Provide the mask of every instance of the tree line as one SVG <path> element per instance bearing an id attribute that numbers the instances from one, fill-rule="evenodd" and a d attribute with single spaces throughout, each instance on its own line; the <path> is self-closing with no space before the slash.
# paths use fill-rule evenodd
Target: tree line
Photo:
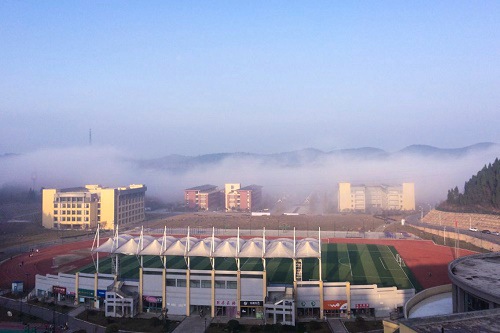
<path id="1" fill-rule="evenodd" d="M 455 188 L 448 190 L 447 201 L 439 207 L 445 210 L 468 211 L 500 211 L 500 162 L 497 157 L 494 162 L 484 166 L 477 174 L 473 176 L 465 183 L 463 193 L 460 192 L 457 186 Z"/>

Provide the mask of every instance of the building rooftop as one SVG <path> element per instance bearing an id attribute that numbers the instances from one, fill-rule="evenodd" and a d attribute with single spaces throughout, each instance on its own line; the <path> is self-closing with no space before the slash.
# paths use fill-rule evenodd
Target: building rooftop
<path id="1" fill-rule="evenodd" d="M 204 192 L 209 191 L 211 191 L 217 188 L 217 186 L 208 184 L 206 184 L 204 185 L 198 186 L 186 189 L 187 190 L 192 190 Z"/>
<path id="2" fill-rule="evenodd" d="M 482 254 L 469 256 L 458 259 L 449 265 L 449 275 L 454 284 L 458 284 L 471 289 L 481 294 L 490 296 L 488 298 L 492 297 L 500 301 L 500 282 L 499 278 L 500 274 L 500 252 L 493 252 L 495 253 Z"/>
<path id="3" fill-rule="evenodd" d="M 500 322 L 498 319 L 500 316 L 500 308 L 497 309 L 478 311 L 463 313 L 459 313 L 448 315 L 440 315 L 429 317 L 401 320 L 399 325 L 403 325 L 417 332 L 430 332 L 437 333 L 442 332 L 443 327 L 445 332 L 500 332 Z"/>
<path id="4" fill-rule="evenodd" d="M 88 189 L 84 187 L 74 187 L 70 188 L 61 189 L 58 191 L 64 193 L 75 192 L 88 192 Z"/>
<path id="5" fill-rule="evenodd" d="M 241 190 L 257 190 L 262 189 L 262 186 L 258 185 L 251 185 L 238 189 Z"/>

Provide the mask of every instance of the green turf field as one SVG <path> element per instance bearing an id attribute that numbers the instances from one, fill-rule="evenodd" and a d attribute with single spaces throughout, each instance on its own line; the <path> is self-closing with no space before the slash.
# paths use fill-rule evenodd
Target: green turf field
<path id="1" fill-rule="evenodd" d="M 348 281 L 355 285 L 375 284 L 381 287 L 397 286 L 400 290 L 414 288 L 414 279 L 409 270 L 401 268 L 396 260 L 397 251 L 392 247 L 383 245 L 334 243 L 336 244 L 322 244 L 322 279 L 326 282 L 343 282 Z M 268 280 L 270 284 L 293 284 L 293 260 L 288 258 L 273 258 L 265 260 Z M 134 256 L 119 255 L 120 278 L 129 279 L 138 279 L 140 259 Z M 315 258 L 307 258 L 302 260 L 302 281 L 317 281 L 319 277 L 319 261 Z M 262 271 L 263 267 L 262 260 L 258 258 L 240 258 L 241 271 Z M 236 271 L 237 268 L 235 258 L 215 258 L 216 270 Z M 210 258 L 197 257 L 191 257 L 190 266 L 192 270 L 211 270 Z M 186 260 L 182 257 L 167 257 L 167 269 L 187 269 Z M 159 256 L 143 256 L 144 268 L 162 268 L 163 264 Z M 100 272 L 111 274 L 111 258 L 100 260 Z M 95 268 L 93 264 L 78 270 L 83 273 L 95 273 Z"/>

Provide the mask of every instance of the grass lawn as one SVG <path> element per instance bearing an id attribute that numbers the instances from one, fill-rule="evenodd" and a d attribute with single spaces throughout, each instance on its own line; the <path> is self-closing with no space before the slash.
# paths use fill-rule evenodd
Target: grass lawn
<path id="1" fill-rule="evenodd" d="M 300 323 L 296 326 L 289 326 L 287 325 L 283 326 L 279 324 L 273 325 L 270 324 L 266 325 L 242 325 L 234 326 L 229 323 L 225 324 L 216 324 L 212 323 L 207 329 L 206 333 L 216 333 L 223 332 L 227 333 L 236 332 L 279 332 L 284 333 L 288 332 L 292 333 L 302 332 L 329 333 L 331 332 L 326 322 L 322 322 L 314 321 L 307 323 Z"/>
<path id="2" fill-rule="evenodd" d="M 172 332 L 179 323 L 178 321 L 166 320 L 165 324 L 157 317 L 147 319 L 137 318 L 117 318 L 105 317 L 103 311 L 87 310 L 76 317 L 79 319 L 83 320 L 106 327 L 112 324 L 116 324 L 120 330 L 140 332 Z"/>
<path id="3" fill-rule="evenodd" d="M 378 330 L 383 329 L 383 325 L 382 321 L 364 320 L 363 318 L 359 317 L 352 321 L 348 321 L 344 322 L 344 324 L 347 330 L 351 333 L 364 332 L 374 330 Z"/>

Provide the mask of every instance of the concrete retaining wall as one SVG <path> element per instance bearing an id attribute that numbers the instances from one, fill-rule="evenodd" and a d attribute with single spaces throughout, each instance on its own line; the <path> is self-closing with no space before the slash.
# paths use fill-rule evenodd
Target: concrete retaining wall
<path id="1" fill-rule="evenodd" d="M 500 244 L 492 243 L 492 242 L 480 239 L 464 234 L 458 234 L 460 242 L 466 242 L 474 245 L 481 248 L 494 252 L 500 251 Z M 457 234 L 454 229 L 448 230 L 449 228 L 445 231 L 437 229 L 433 229 L 420 226 L 411 226 L 422 231 L 436 235 L 443 239 L 443 233 L 445 233 L 446 239 L 446 245 L 450 246 L 454 246 L 454 242 L 457 238 Z"/>

